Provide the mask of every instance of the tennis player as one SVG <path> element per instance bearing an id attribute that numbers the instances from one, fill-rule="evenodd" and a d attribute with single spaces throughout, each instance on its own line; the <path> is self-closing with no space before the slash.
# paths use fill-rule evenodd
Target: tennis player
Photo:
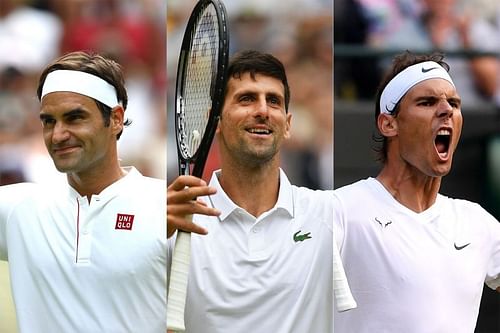
<path id="1" fill-rule="evenodd" d="M 124 120 L 127 98 L 122 71 L 117 63 L 98 55 L 76 52 L 63 56 L 47 66 L 40 76 L 37 94 L 41 102 L 40 118 L 46 147 L 57 169 L 67 175 L 67 182 L 42 185 L 25 183 L 0 187 L 0 259 L 9 261 L 12 289 L 20 332 L 34 333 L 61 332 L 131 332 L 166 332 L 166 271 L 165 182 L 160 180 L 144 177 L 133 167 L 120 167 L 117 150 L 117 141 L 128 121 Z"/>
<path id="2" fill-rule="evenodd" d="M 418 56 L 407 52 L 396 57 L 378 92 L 375 116 L 382 143 L 379 153 L 384 166 L 376 178 L 368 178 L 335 190 L 335 232 L 352 292 L 358 304 L 358 308 L 338 315 L 335 322 L 335 333 L 370 333 L 377 332 L 400 333 L 418 333 L 439 332 L 472 333 L 476 324 L 484 282 L 493 289 L 500 290 L 500 223 L 476 203 L 447 197 L 439 193 L 442 178 L 450 171 L 462 128 L 461 99 L 450 76 L 443 55 L 435 54 Z"/>
<path id="3" fill-rule="evenodd" d="M 333 332 L 332 245 L 333 206 L 331 192 L 309 190 L 291 185 L 280 165 L 279 152 L 284 142 L 289 138 L 292 116 L 288 110 L 290 92 L 284 67 L 274 56 L 254 51 L 242 51 L 230 60 L 228 79 L 222 112 L 216 133 L 221 157 L 221 169 L 214 173 L 208 187 L 202 180 L 189 176 L 178 177 L 167 189 L 167 224 L 169 249 L 173 248 L 176 228 L 199 233 L 192 235 L 191 246 L 192 250 L 185 315 L 186 333 L 267 332 L 280 333 L 299 332 Z M 188 224 L 184 219 L 184 215 L 194 213 L 193 224 Z M 205 198 L 194 201 L 199 195 Z"/>

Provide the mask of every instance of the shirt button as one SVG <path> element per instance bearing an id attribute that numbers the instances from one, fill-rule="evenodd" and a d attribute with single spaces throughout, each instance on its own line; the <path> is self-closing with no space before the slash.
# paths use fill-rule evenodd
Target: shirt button
<path id="1" fill-rule="evenodd" d="M 260 228 L 256 227 L 255 228 L 254 227 L 252 231 L 254 232 L 252 233 L 259 233 L 260 232 Z"/>

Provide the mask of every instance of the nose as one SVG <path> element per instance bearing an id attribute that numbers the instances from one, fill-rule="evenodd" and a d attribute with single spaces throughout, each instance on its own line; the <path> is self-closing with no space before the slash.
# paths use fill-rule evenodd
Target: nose
<path id="1" fill-rule="evenodd" d="M 438 105 L 437 113 L 438 117 L 451 117 L 453 114 L 453 108 L 447 100 L 442 100 Z"/>
<path id="2" fill-rule="evenodd" d="M 67 140 L 70 136 L 70 135 L 65 125 L 61 122 L 56 122 L 52 130 L 51 140 L 53 144 L 58 144 Z"/>
<path id="3" fill-rule="evenodd" d="M 266 99 L 264 98 L 259 98 L 259 99 L 255 105 L 254 111 L 254 115 L 255 117 L 259 117 L 267 119 L 269 116 L 269 111 Z"/>

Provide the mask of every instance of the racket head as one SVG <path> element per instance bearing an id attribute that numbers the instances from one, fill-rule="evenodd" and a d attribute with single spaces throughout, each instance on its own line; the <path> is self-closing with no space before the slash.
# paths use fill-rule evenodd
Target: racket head
<path id="1" fill-rule="evenodd" d="M 182 43 L 177 71 L 176 90 L 175 123 L 180 174 L 191 174 L 197 177 L 201 177 L 215 132 L 223 102 L 229 51 L 229 36 L 226 10 L 222 2 L 218 0 L 200 0 L 193 10 L 187 24 Z"/>

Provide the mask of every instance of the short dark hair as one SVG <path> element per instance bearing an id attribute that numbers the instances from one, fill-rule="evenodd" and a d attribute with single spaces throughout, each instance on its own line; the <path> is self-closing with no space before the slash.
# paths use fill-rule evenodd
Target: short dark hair
<path id="1" fill-rule="evenodd" d="M 115 88 L 117 94 L 117 98 L 125 111 L 128 103 L 128 96 L 125 87 L 124 78 L 121 66 L 112 60 L 95 53 L 89 53 L 81 51 L 77 51 L 68 53 L 58 58 L 48 65 L 42 72 L 40 76 L 37 91 L 38 100 L 41 100 L 42 91 L 47 75 L 51 72 L 58 70 L 72 70 L 84 72 L 97 76 L 109 83 Z M 103 117 L 105 126 L 110 126 L 111 108 L 99 101 L 94 99 Z M 124 123 L 125 126 L 129 126 L 131 122 L 128 118 Z M 117 139 L 119 139 L 123 131 L 117 134 Z"/>
<path id="2" fill-rule="evenodd" d="M 373 137 L 375 144 L 373 148 L 377 155 L 377 160 L 383 163 L 385 163 L 387 159 L 387 138 L 381 135 L 378 131 L 377 121 L 381 111 L 380 108 L 380 101 L 383 90 L 394 77 L 408 67 L 418 63 L 429 61 L 433 61 L 439 64 L 447 71 L 449 71 L 449 65 L 444 60 L 444 54 L 439 52 L 434 52 L 430 54 L 416 54 L 407 50 L 403 53 L 397 54 L 393 59 L 391 67 L 386 72 L 377 90 L 375 106 L 375 124 L 378 132 L 373 135 Z M 400 110 L 400 99 L 394 108 L 392 115 L 397 116 Z"/>
<path id="3" fill-rule="evenodd" d="M 263 53 L 255 50 L 246 50 L 236 53 L 230 60 L 228 68 L 228 78 L 240 78 L 244 73 L 249 73 L 252 79 L 255 79 L 256 74 L 260 74 L 278 79 L 282 82 L 284 87 L 285 109 L 287 113 L 290 99 L 290 91 L 284 66 L 281 61 L 272 55 L 267 53 Z M 224 95 L 225 96 L 227 92 L 227 85 Z"/>

